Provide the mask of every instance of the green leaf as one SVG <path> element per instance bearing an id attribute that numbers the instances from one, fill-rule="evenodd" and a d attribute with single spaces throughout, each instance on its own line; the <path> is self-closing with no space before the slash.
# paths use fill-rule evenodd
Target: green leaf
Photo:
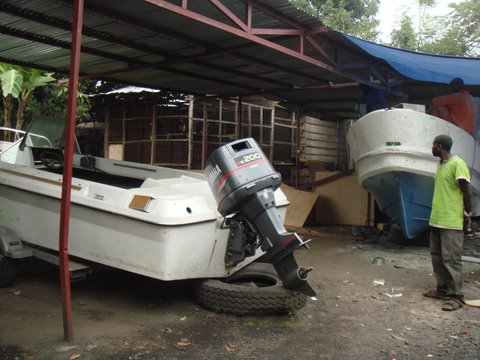
<path id="1" fill-rule="evenodd" d="M 29 93 L 36 89 L 36 88 L 44 86 L 56 79 L 52 77 L 53 73 L 41 73 L 39 70 L 33 69 L 24 68 L 24 75 L 23 73 L 24 81 L 24 85 L 23 87 L 26 93 Z"/>
<path id="2" fill-rule="evenodd" d="M 28 83 L 28 88 L 30 91 L 33 90 L 38 87 L 44 86 L 51 82 L 55 80 L 52 76 L 47 74 L 48 75 L 41 75 L 34 78 Z"/>
<path id="3" fill-rule="evenodd" d="M 20 72 L 13 68 L 4 72 L 0 75 L 0 79 L 2 87 L 3 95 L 6 96 L 10 95 L 17 99 L 22 89 L 23 81 L 23 77 Z"/>

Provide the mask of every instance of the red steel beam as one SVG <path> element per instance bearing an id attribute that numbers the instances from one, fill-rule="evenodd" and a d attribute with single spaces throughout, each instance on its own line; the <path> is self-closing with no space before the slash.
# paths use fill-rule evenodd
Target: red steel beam
<path id="1" fill-rule="evenodd" d="M 252 23 L 253 11 L 252 5 L 249 3 L 247 3 L 246 14 L 246 22 L 248 30 L 250 31 L 252 27 Z"/>
<path id="2" fill-rule="evenodd" d="M 267 6 L 264 5 L 255 0 L 243 0 L 250 6 L 254 6 L 261 11 L 276 19 L 301 31 L 301 37 L 305 36 L 307 40 L 311 43 L 313 47 L 325 57 L 331 64 L 335 64 L 334 60 L 327 51 L 322 48 L 311 35 L 327 31 L 326 27 L 322 26 L 309 29 L 282 14 L 280 14 Z M 303 53 L 303 50 L 300 51 Z"/>
<path id="3" fill-rule="evenodd" d="M 239 27 L 245 31 L 248 31 L 248 26 L 240 19 L 234 14 L 223 4 L 218 0 L 210 0 L 213 4 L 229 18 Z"/>
<path id="4" fill-rule="evenodd" d="M 198 13 L 171 3 L 165 0 L 144 0 L 147 2 L 175 13 L 224 31 L 258 44 L 265 46 L 285 54 L 296 58 L 311 64 L 341 75 L 345 75 L 343 72 L 332 66 L 324 62 L 291 49 L 255 35 L 226 24 Z"/>
<path id="5" fill-rule="evenodd" d="M 179 40 L 205 49 L 205 52 L 191 56 L 185 56 L 182 58 L 174 59 L 173 62 L 177 62 L 188 61 L 192 58 L 209 57 L 218 54 L 224 54 L 229 53 L 236 57 L 249 61 L 253 63 L 258 63 L 266 66 L 270 68 L 288 72 L 299 76 L 303 78 L 313 79 L 323 83 L 325 80 L 316 77 L 311 74 L 303 73 L 294 69 L 285 67 L 274 63 L 246 55 L 237 51 L 248 47 L 254 45 L 254 43 L 245 44 L 229 48 L 223 48 L 197 39 L 190 36 L 173 31 L 155 24 L 142 23 L 130 16 L 117 12 L 110 8 L 107 9 L 97 5 L 85 4 L 85 9 L 113 19 L 119 21 L 135 26 L 142 29 L 153 31 L 171 38 Z M 247 2 L 246 13 L 246 23 L 250 29 L 252 25 L 252 5 Z M 314 34 L 325 31 L 323 27 L 319 28 L 306 29 L 306 34 Z M 186 8 L 188 2 L 184 0 L 182 7 Z M 65 3 L 69 5 L 69 0 L 57 0 Z M 166 60 L 163 64 L 168 65 L 171 60 Z M 122 72 L 129 69 L 122 69 Z M 106 74 L 110 74 L 108 71 Z"/>
<path id="6" fill-rule="evenodd" d="M 0 3 L 0 10 L 38 22 L 63 29 L 69 29 L 71 25 L 66 21 L 51 17 L 42 17 L 40 13 L 28 11 L 24 9 Z M 114 42 L 120 44 L 147 52 L 152 52 L 167 58 L 168 53 L 162 52 L 155 48 L 142 46 L 132 41 L 127 41 L 119 37 L 108 35 L 90 28 L 82 27 L 82 33 L 106 41 Z M 119 74 L 123 72 L 129 72 L 142 69 L 155 68 L 156 66 L 163 65 L 164 62 L 152 63 L 139 62 L 136 59 L 124 57 L 116 57 L 114 59 L 126 62 L 127 64 L 136 66 L 127 66 L 126 68 L 118 69 L 100 74 L 95 74 L 95 76 L 104 75 Z M 37 36 L 33 34 L 21 33 L 16 30 L 10 30 L 0 26 L 0 31 L 18 37 L 22 37 L 31 41 L 44 42 L 50 45 L 66 48 L 70 48 L 69 42 L 62 42 L 54 40 L 44 36 Z M 86 47 L 82 47 L 83 52 L 103 57 L 112 58 L 113 54 L 92 49 Z M 241 76 L 250 77 L 248 73 L 234 72 L 224 67 L 222 71 L 234 73 Z M 280 84 L 279 83 L 259 76 L 255 80 Z M 220 79 L 210 78 L 209 80 L 223 83 Z M 202 66 L 207 66 L 211 68 L 215 68 L 215 66 L 204 63 Z M 288 84 L 283 84 L 284 87 L 292 87 Z M 167 67 L 162 69 L 167 71 Z M 193 73 L 191 77 L 196 77 Z M 261 89 L 256 89 L 256 91 L 261 91 Z M 254 89 L 252 86 L 250 90 Z"/>
<path id="7" fill-rule="evenodd" d="M 298 36 L 302 36 L 304 35 L 302 31 L 298 29 L 287 29 L 265 28 L 252 28 L 250 32 L 251 34 L 256 35 L 283 35 Z"/>
<path id="8" fill-rule="evenodd" d="M 69 266 L 68 253 L 68 245 L 70 210 L 71 191 L 74 142 L 74 133 L 75 129 L 77 97 L 79 73 L 83 16 L 83 0 L 74 0 L 73 9 L 72 39 L 71 50 L 68 101 L 67 116 L 65 130 L 64 161 L 60 218 L 59 246 L 60 264 L 60 278 L 62 298 L 63 315 L 64 335 L 65 340 L 69 341 L 73 340 L 72 310 Z"/>

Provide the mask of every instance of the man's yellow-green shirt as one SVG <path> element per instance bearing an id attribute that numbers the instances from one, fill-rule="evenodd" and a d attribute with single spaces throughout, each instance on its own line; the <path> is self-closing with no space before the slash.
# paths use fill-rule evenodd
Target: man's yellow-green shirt
<path id="1" fill-rule="evenodd" d="M 470 175 L 469 170 L 464 160 L 457 156 L 452 156 L 447 160 L 440 163 L 435 174 L 434 187 L 434 191 L 432 203 L 432 208 L 429 225 L 436 227 L 448 229 L 463 230 L 463 221 L 464 207 L 463 194 L 458 181 L 462 178 L 470 183 Z"/>

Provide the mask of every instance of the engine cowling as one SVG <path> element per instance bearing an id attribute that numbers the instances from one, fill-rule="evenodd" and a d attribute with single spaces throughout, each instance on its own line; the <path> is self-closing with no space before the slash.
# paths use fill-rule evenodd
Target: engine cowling
<path id="1" fill-rule="evenodd" d="M 255 140 L 250 138 L 235 141 L 222 146 L 217 149 L 208 157 L 205 172 L 209 184 L 218 205 L 218 210 L 224 217 L 238 213 L 241 217 L 246 219 L 252 230 L 258 234 L 262 250 L 266 251 L 265 258 L 273 264 L 281 279 L 284 287 L 295 290 L 310 296 L 315 295 L 315 291 L 306 281 L 311 268 L 299 267 L 293 255 L 295 249 L 306 244 L 297 234 L 286 231 L 276 208 L 274 192 L 281 184 L 281 176 L 273 167 Z M 243 238 L 237 234 L 231 238 Z"/>

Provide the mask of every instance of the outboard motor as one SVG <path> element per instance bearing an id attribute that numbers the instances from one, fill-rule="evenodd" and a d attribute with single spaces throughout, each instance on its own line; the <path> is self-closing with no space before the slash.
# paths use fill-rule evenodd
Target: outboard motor
<path id="1" fill-rule="evenodd" d="M 266 252 L 265 256 L 274 266 L 282 281 L 285 288 L 295 290 L 309 296 L 315 296 L 315 291 L 307 282 L 307 277 L 312 268 L 299 267 L 293 255 L 294 251 L 298 246 L 307 246 L 296 233 L 287 232 L 276 209 L 275 203 L 274 192 L 281 184 L 281 175 L 276 172 L 254 139 L 248 138 L 235 141 L 222 146 L 214 151 L 208 158 L 205 173 L 218 205 L 218 210 L 225 218 L 225 223 L 230 229 L 229 239 L 225 258 L 226 266 L 233 266 L 244 260 L 246 256 L 253 255 L 259 246 Z"/>

